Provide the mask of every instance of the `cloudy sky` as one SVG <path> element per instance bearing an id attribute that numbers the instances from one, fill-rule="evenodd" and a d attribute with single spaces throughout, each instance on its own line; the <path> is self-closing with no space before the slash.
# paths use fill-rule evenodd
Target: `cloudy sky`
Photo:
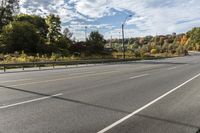
<path id="1" fill-rule="evenodd" d="M 62 20 L 62 24 L 63 28 L 67 27 L 73 32 L 77 39 L 81 40 L 85 37 L 84 30 L 86 25 L 88 27 L 87 31 L 88 33 L 93 30 L 99 30 L 107 38 L 113 37 L 114 38 L 119 38 L 121 33 L 120 32 L 120 28 L 122 23 L 128 15 L 132 14 L 132 18 L 129 18 L 126 23 L 126 29 L 125 31 L 126 37 L 143 36 L 148 35 L 165 34 L 169 34 L 173 32 L 181 33 L 191 29 L 191 28 L 196 26 L 200 26 L 200 0 L 20 0 L 21 9 L 21 13 L 25 13 L 43 15 L 54 13 L 60 15 Z"/>

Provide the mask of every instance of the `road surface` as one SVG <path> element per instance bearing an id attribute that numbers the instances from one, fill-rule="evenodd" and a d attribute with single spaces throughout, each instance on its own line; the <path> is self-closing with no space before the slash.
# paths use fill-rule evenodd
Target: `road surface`
<path id="1" fill-rule="evenodd" d="M 107 64 L 95 66 L 55 70 L 22 72 L 0 74 L 0 133 L 98 133 L 187 133 L 196 133 L 200 128 L 200 55 L 196 54 L 191 56 L 174 58 L 161 60 L 146 61 L 130 62 L 122 64 Z"/>

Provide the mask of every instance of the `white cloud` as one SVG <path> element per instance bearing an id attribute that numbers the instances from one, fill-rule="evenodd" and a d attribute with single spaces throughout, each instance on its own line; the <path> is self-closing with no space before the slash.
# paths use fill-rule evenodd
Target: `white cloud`
<path id="1" fill-rule="evenodd" d="M 200 0 L 68 0 L 66 3 L 66 0 L 21 0 L 21 11 L 24 13 L 35 13 L 41 15 L 48 12 L 59 14 L 61 17 L 63 22 L 67 22 L 76 27 L 71 30 L 77 31 L 79 26 L 76 26 L 79 24 L 83 26 L 87 24 L 89 28 L 92 22 L 98 22 L 98 20 L 103 19 L 108 16 L 111 16 L 117 18 L 122 18 L 114 12 L 122 12 L 131 13 L 134 15 L 132 19 L 127 22 L 128 25 L 134 25 L 132 29 L 125 29 L 128 31 L 126 35 L 129 36 L 135 36 L 155 34 L 166 34 L 174 32 L 184 32 L 190 29 L 195 26 L 200 26 Z M 103 23 L 99 23 L 100 27 L 103 25 L 108 25 L 114 23 L 105 19 Z M 117 31 L 119 28 L 113 29 L 113 35 L 116 29 Z M 124 21 L 120 19 L 117 21 L 121 22 Z M 102 28 L 110 29 L 106 26 Z M 94 27 L 98 24 L 92 24 Z M 121 25 L 113 25 L 118 27 Z M 82 28 L 79 29 L 82 30 Z"/>

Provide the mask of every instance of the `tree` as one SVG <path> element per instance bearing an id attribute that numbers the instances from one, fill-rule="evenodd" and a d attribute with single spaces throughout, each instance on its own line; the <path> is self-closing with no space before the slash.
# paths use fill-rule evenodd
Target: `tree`
<path id="1" fill-rule="evenodd" d="M 186 34 L 190 37 L 188 44 L 189 43 L 190 46 L 194 47 L 195 50 L 199 50 L 200 52 L 200 26 L 199 28 L 195 27 L 197 28 L 194 28 Z"/>
<path id="2" fill-rule="evenodd" d="M 164 52 L 168 52 L 169 50 L 169 44 L 168 43 L 164 43 L 162 47 L 162 51 Z"/>
<path id="3" fill-rule="evenodd" d="M 74 33 L 70 32 L 71 31 L 67 28 L 65 28 L 63 32 L 63 36 L 67 39 L 68 39 L 72 38 L 73 34 Z"/>
<path id="4" fill-rule="evenodd" d="M 57 52 L 58 52 L 63 55 L 65 56 L 69 54 L 69 51 L 68 50 L 72 42 L 71 41 L 71 40 L 64 38 L 66 37 L 61 36 L 57 42 L 56 41 Z"/>
<path id="5" fill-rule="evenodd" d="M 47 33 L 48 44 L 54 44 L 58 41 L 61 36 L 61 21 L 59 16 L 57 15 L 56 17 L 54 14 L 50 14 L 48 17 L 47 15 L 46 22 L 48 26 L 48 35 Z"/>
<path id="6" fill-rule="evenodd" d="M 69 49 L 72 55 L 73 54 L 78 54 L 76 53 L 80 54 L 84 54 L 86 51 L 86 46 L 85 42 L 77 42 L 73 44 L 72 44 Z"/>
<path id="7" fill-rule="evenodd" d="M 2 31 L 2 34 L 1 39 L 2 43 L 1 48 L 3 48 L 4 52 L 13 53 L 16 51 L 23 51 L 27 53 L 37 53 L 40 45 L 40 38 L 38 34 L 36 29 L 35 29 L 34 25 L 31 24 L 27 22 L 11 22 L 11 23 L 4 27 Z"/>
<path id="8" fill-rule="evenodd" d="M 48 26 L 45 21 L 45 19 L 41 17 L 36 15 L 20 14 L 18 16 L 17 14 L 14 18 L 15 21 L 22 22 L 28 22 L 34 25 L 37 30 L 38 34 L 39 33 L 42 38 L 46 38 L 47 36 L 48 30 Z"/>
<path id="9" fill-rule="evenodd" d="M 0 8 L 0 30 L 2 30 L 3 26 L 7 25 L 8 23 L 12 21 L 13 17 L 14 14 L 18 12 L 19 6 L 19 0 L 0 0 L 0 5 L 1 3 Z"/>
<path id="10" fill-rule="evenodd" d="M 180 43 L 181 45 L 185 45 L 188 40 L 188 39 L 187 35 L 183 35 L 182 39 L 181 37 L 181 42 Z"/>
<path id="11" fill-rule="evenodd" d="M 102 53 L 104 49 L 104 44 L 105 46 L 106 42 L 103 36 L 104 35 L 101 35 L 98 31 L 94 31 L 90 33 L 89 37 L 86 42 L 87 48 L 87 52 L 88 50 L 89 54 L 100 54 Z"/>

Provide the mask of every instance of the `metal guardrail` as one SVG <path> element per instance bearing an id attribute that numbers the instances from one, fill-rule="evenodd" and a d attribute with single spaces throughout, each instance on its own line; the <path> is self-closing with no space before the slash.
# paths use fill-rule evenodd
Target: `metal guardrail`
<path id="1" fill-rule="evenodd" d="M 41 67 L 46 66 L 52 66 L 54 70 L 55 66 L 63 65 L 62 66 L 76 65 L 91 64 L 98 64 L 103 63 L 101 64 L 108 63 L 113 63 L 122 62 L 133 61 L 137 61 L 143 59 L 147 60 L 158 59 L 162 59 L 167 57 L 146 57 L 148 58 L 143 58 L 127 59 L 110 59 L 88 60 L 71 61 L 62 61 L 46 62 L 40 62 L 24 63 L 8 64 L 0 64 L 0 69 L 4 68 L 3 69 L 3 70 L 5 73 L 7 69 L 12 68 L 22 68 L 23 71 L 25 68 L 26 67 L 39 67 L 37 68 L 41 69 Z"/>
<path id="2" fill-rule="evenodd" d="M 52 66 L 54 70 L 55 66 L 63 65 L 61 66 L 75 65 L 92 64 L 107 63 L 122 62 L 129 61 L 133 61 L 133 59 L 127 59 L 126 60 L 122 59 L 104 59 L 102 60 L 89 60 L 73 61 L 68 61 L 64 62 L 62 61 L 48 62 L 38 62 L 28 63 L 24 63 L 8 64 L 0 64 L 0 66 L 1 70 L 3 67 L 3 71 L 6 72 L 7 69 L 12 68 L 22 68 L 23 71 L 25 68 L 26 67 L 39 67 L 37 68 L 41 69 L 41 67 L 45 66 L 49 65 L 47 66 Z M 138 59 L 134 59 L 135 60 L 140 60 Z"/>

